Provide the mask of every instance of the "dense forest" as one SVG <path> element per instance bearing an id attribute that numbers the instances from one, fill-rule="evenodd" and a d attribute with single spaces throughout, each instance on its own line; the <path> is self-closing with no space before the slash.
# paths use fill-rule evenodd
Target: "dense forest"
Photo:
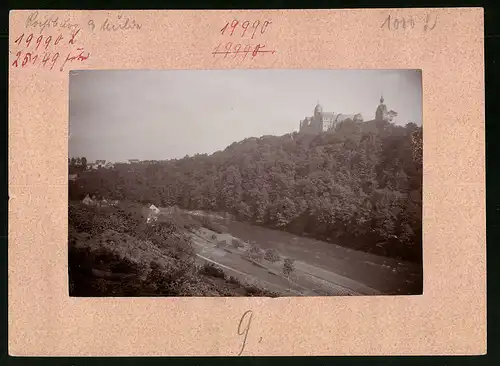
<path id="1" fill-rule="evenodd" d="M 172 160 L 131 164 L 115 164 L 114 168 L 80 172 L 78 180 L 69 182 L 70 200 L 81 200 L 87 195 L 120 200 L 124 199 L 161 206 L 178 206 L 182 208 L 230 213 L 239 220 L 316 238 L 360 250 L 417 262 L 421 262 L 422 216 L 422 128 L 411 122 L 404 127 L 385 122 L 359 123 L 346 120 L 333 131 L 312 135 L 292 134 L 245 139 L 211 155 L 203 154 Z M 73 161 L 69 171 L 76 169 Z"/>

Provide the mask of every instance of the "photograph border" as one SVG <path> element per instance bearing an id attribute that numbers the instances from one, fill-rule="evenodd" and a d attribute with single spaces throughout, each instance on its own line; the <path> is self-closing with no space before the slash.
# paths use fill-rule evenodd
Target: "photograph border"
<path id="1" fill-rule="evenodd" d="M 421 69 L 246 68 L 171 70 L 110 70 L 88 69 L 69 72 L 69 195 L 70 297 L 176 297 L 314 297 L 337 296 L 417 296 L 423 294 L 423 249 L 422 245 L 423 185 L 422 146 L 416 151 L 414 137 L 417 132 L 421 143 L 423 115 L 423 81 Z M 167 290 L 155 289 L 156 279 L 144 279 L 152 257 L 144 252 L 149 245 L 127 255 L 129 245 L 116 245 L 121 241 L 149 242 L 162 249 L 164 245 L 146 228 L 161 221 L 187 232 L 187 238 L 177 244 L 155 231 L 183 254 L 185 265 L 191 246 L 196 255 L 187 275 L 176 275 L 180 284 Z M 95 278 L 83 270 L 91 263 L 80 256 L 85 248 L 96 254 L 97 246 L 112 255 L 128 258 L 119 274 L 136 273 L 130 266 L 140 263 L 141 287 L 134 280 L 120 286 L 107 280 L 117 258 L 102 260 Z M 323 208 L 321 194 L 326 191 L 332 195 L 328 211 L 336 224 L 323 223 L 318 214 Z M 219 195 L 226 185 L 228 166 L 242 180 L 223 197 Z M 367 173 L 359 172 L 346 160 L 354 154 L 369 165 Z M 299 181 L 307 181 L 319 190 L 313 203 L 308 203 L 309 194 Z M 305 156 L 318 156 L 328 167 L 311 168 Z M 275 186 L 273 169 L 287 187 L 283 190 Z M 91 229 L 90 213 L 102 218 L 102 223 Z M 297 264 L 289 276 L 283 267 L 290 259 Z M 290 202 L 293 212 L 277 215 L 285 202 Z M 363 218 L 358 230 L 352 220 L 342 219 L 346 215 Z M 255 149 L 255 161 L 247 162 L 245 157 L 249 148 Z M 190 184 L 201 179 L 213 180 L 214 189 L 202 183 Z M 292 164 L 295 174 L 288 174 L 281 164 Z M 266 86 L 265 96 L 252 92 L 262 87 L 262 81 Z M 260 149 L 281 149 L 270 157 Z M 96 246 L 94 234 L 108 238 Z M 330 190 L 320 182 L 327 178 L 334 186 Z M 137 228 L 137 234 L 127 229 L 122 220 Z M 270 198 L 257 195 L 259 190 L 267 190 Z M 175 186 L 184 184 L 191 188 L 178 191 Z M 111 105 L 101 104 L 107 98 L 113 98 Z M 368 181 L 375 185 L 368 189 L 362 182 Z M 138 125 L 143 132 L 130 134 Z M 259 206 L 265 213 L 256 219 Z M 392 229 L 384 224 L 384 218 L 393 224 Z M 140 179 L 143 184 L 135 186 L 134 179 Z M 133 214 L 134 220 L 127 219 L 126 212 Z M 399 211 L 390 213 L 394 204 Z M 161 254 L 154 261 L 163 262 Z M 237 95 L 242 86 L 247 90 Z M 386 194 L 389 202 L 380 198 Z M 341 162 L 331 158 L 333 153 Z"/>

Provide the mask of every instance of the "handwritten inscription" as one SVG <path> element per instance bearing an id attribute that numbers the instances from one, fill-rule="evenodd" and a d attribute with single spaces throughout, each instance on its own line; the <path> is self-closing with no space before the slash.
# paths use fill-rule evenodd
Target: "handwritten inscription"
<path id="1" fill-rule="evenodd" d="M 268 46 L 263 42 L 251 41 L 258 37 L 262 37 L 269 32 L 272 22 L 268 20 L 253 20 L 255 21 L 246 20 L 242 21 L 235 19 L 225 23 L 219 30 L 220 35 L 225 38 L 214 46 L 212 53 L 213 57 L 219 57 L 226 59 L 231 55 L 230 59 L 238 58 L 241 62 L 248 58 L 255 59 L 258 55 L 269 54 L 273 54 L 277 51 Z"/>
<path id="2" fill-rule="evenodd" d="M 87 24 L 92 32 L 96 30 L 107 32 L 114 32 L 124 30 L 139 30 L 143 27 L 134 19 L 129 17 L 125 17 L 124 18 L 122 14 L 118 14 L 116 19 L 106 18 L 97 28 L 94 20 L 89 20 Z"/>
<path id="3" fill-rule="evenodd" d="M 18 49 L 8 51 L 14 56 L 11 65 L 16 68 L 20 67 L 23 68 L 33 66 L 39 67 L 51 70 L 57 68 L 62 72 L 69 63 L 82 63 L 90 57 L 90 52 L 86 51 L 84 47 L 79 44 L 75 45 L 77 36 L 81 34 L 82 28 L 79 23 L 71 21 L 71 18 L 65 18 L 52 14 L 40 15 L 39 11 L 33 11 L 27 17 L 25 23 L 25 28 L 29 31 L 20 35 L 14 42 Z M 83 29 L 89 29 L 90 31 L 113 32 L 137 30 L 141 29 L 142 25 L 132 18 L 119 13 L 116 17 L 108 17 L 101 21 L 96 21 L 92 19 L 87 22 L 87 28 L 83 25 Z M 51 29 L 56 29 L 62 32 L 58 35 L 49 35 Z"/>
<path id="4" fill-rule="evenodd" d="M 258 20 L 251 22 L 247 20 L 242 22 L 235 20 L 226 23 L 226 24 L 221 30 L 221 35 L 227 35 L 231 36 L 235 35 L 235 33 L 241 37 L 249 36 L 252 40 L 256 35 L 265 33 L 270 25 L 271 25 L 271 21 L 262 21 Z"/>
<path id="5" fill-rule="evenodd" d="M 234 58 L 241 55 L 243 61 L 250 53 L 252 58 L 256 57 L 259 54 L 266 53 L 270 53 L 274 54 L 276 50 L 266 50 L 264 45 L 258 44 L 254 46 L 249 44 L 244 46 L 239 43 L 237 44 L 232 42 L 228 42 L 225 44 L 219 43 L 215 48 L 212 53 L 214 56 L 219 55 L 224 55 L 224 59 L 230 54 L 232 54 Z"/>
<path id="6" fill-rule="evenodd" d="M 247 310 L 242 316 L 239 323 L 237 332 L 239 336 L 243 336 L 242 346 L 238 355 L 239 356 L 242 354 L 245 348 L 248 335 L 253 317 L 253 313 L 251 310 Z"/>
<path id="7" fill-rule="evenodd" d="M 25 26 L 27 29 L 34 28 L 42 33 L 48 28 L 63 28 L 67 29 L 71 32 L 75 32 L 79 28 L 79 24 L 73 22 L 68 18 L 64 19 L 60 19 L 58 16 L 50 15 L 42 17 L 40 16 L 38 11 L 34 11 L 26 18 Z"/>
<path id="8" fill-rule="evenodd" d="M 437 21 L 437 16 L 432 16 L 428 14 L 422 18 L 410 16 L 408 17 L 400 17 L 389 15 L 386 17 L 380 27 L 380 28 L 389 30 L 393 31 L 398 30 L 403 30 L 420 29 L 425 32 L 432 31 L 436 27 Z"/>
<path id="9" fill-rule="evenodd" d="M 90 57 L 90 53 L 85 51 L 83 47 L 76 46 L 76 50 L 64 51 L 64 46 L 72 46 L 76 43 L 78 34 L 80 33 L 80 29 L 78 29 L 68 36 L 61 34 L 55 37 L 43 34 L 37 35 L 31 34 L 21 34 L 14 42 L 15 45 L 23 48 L 15 53 L 15 58 L 11 65 L 14 67 L 21 67 L 23 68 L 31 66 L 46 68 L 53 70 L 56 64 L 60 64 L 59 71 L 63 71 L 67 63 L 77 61 L 82 62 L 86 60 Z"/>
<path id="10" fill-rule="evenodd" d="M 71 21 L 69 18 L 61 18 L 61 17 L 49 14 L 41 17 L 38 11 L 34 11 L 26 18 L 25 27 L 28 29 L 33 29 L 34 33 L 38 30 L 42 33 L 47 29 L 55 28 L 62 29 L 67 28 L 70 32 L 74 32 L 79 29 L 82 28 L 79 23 Z M 95 30 L 107 32 L 114 32 L 124 30 L 140 30 L 143 26 L 131 17 L 126 17 L 121 14 L 119 14 L 114 18 L 107 17 L 104 21 L 100 22 L 96 25 L 96 21 L 92 19 L 87 22 L 88 27 L 93 33 Z"/>

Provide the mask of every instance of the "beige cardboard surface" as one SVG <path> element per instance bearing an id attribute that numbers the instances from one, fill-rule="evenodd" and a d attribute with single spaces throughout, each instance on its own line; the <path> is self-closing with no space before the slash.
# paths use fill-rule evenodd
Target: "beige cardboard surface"
<path id="1" fill-rule="evenodd" d="M 10 13 L 9 131 L 9 354 L 23 356 L 121 356 L 284 355 L 394 355 L 481 354 L 486 352 L 486 296 L 483 12 L 481 8 L 421 9 L 250 11 L 16 11 Z M 420 296 L 288 298 L 269 299 L 249 298 L 69 298 L 68 293 L 67 247 L 68 72 L 74 69 L 222 69 L 237 68 L 395 69 L 402 68 L 423 69 L 424 183 L 424 294 Z M 221 34 L 221 29 L 231 20 L 269 22 L 263 34 L 260 27 L 255 37 Z M 275 51 L 242 58 L 212 54 L 217 44 L 239 43 L 253 51 L 258 44 Z M 383 25 L 390 14 L 391 26 Z M 44 41 L 51 35 L 46 51 Z"/>

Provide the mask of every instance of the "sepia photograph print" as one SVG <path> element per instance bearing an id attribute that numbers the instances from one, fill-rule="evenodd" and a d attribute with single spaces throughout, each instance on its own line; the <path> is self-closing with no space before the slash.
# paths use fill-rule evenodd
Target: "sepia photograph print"
<path id="1" fill-rule="evenodd" d="M 69 296 L 84 297 L 185 297 L 238 297 L 420 295 L 423 290 L 422 240 L 422 122 L 422 75 L 420 70 L 316 70 L 232 69 L 224 70 L 71 70 L 69 78 L 68 235 Z"/>

